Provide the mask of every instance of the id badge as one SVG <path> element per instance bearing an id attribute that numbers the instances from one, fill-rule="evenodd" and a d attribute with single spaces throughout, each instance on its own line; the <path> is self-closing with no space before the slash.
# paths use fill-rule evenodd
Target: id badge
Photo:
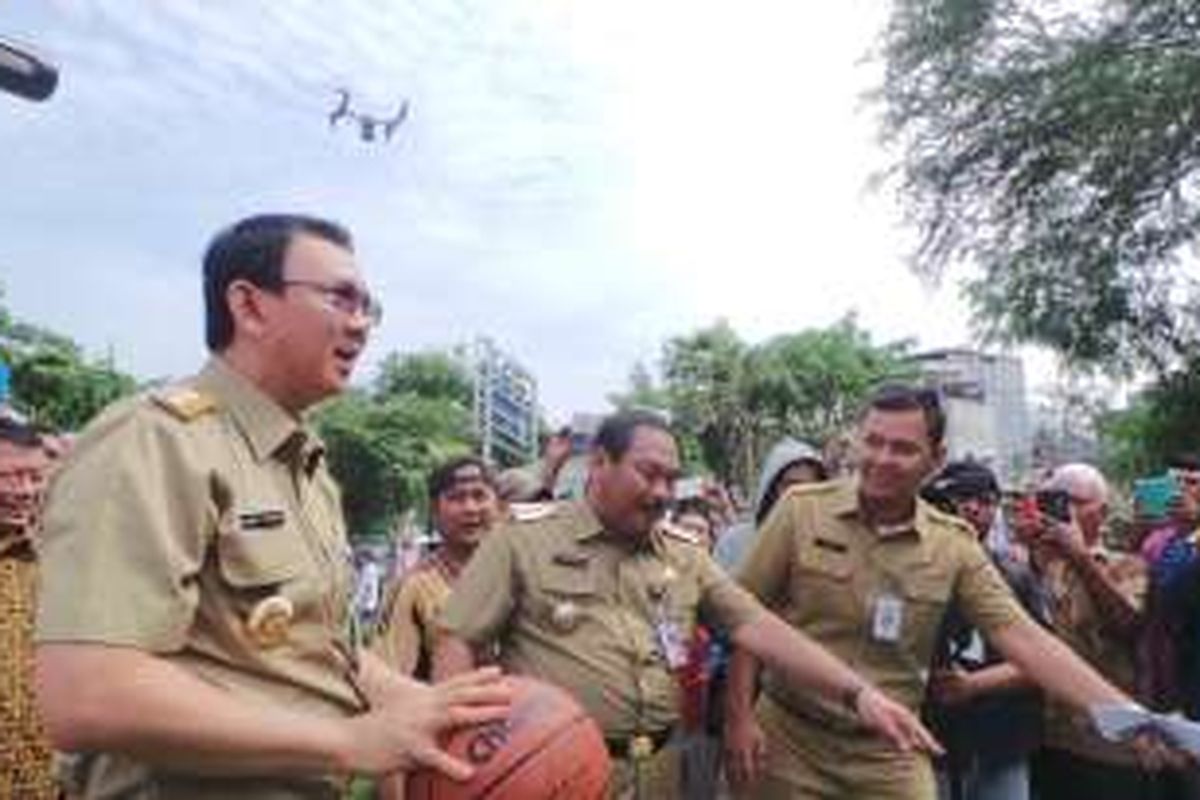
<path id="1" fill-rule="evenodd" d="M 686 644 L 679 625 L 661 615 L 654 625 L 655 634 L 659 648 L 669 668 L 675 670 L 680 669 L 686 665 L 688 660 L 688 653 Z"/>
<path id="2" fill-rule="evenodd" d="M 903 627 L 904 602 L 901 598 L 893 594 L 885 593 L 876 597 L 873 605 L 871 627 L 871 634 L 873 639 L 879 642 L 894 643 L 900 640 Z"/>

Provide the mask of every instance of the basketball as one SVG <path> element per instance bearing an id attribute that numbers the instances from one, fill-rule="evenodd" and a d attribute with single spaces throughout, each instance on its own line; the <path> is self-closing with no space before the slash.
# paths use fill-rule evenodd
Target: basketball
<path id="1" fill-rule="evenodd" d="M 544 682 L 510 675 L 504 679 L 513 692 L 512 706 L 506 719 L 455 730 L 441 743 L 446 751 L 472 765 L 476 771 L 470 781 L 458 782 L 432 770 L 415 771 L 408 779 L 405 800 L 603 800 L 607 795 L 610 766 L 605 740 L 596 724 L 567 692 Z"/>

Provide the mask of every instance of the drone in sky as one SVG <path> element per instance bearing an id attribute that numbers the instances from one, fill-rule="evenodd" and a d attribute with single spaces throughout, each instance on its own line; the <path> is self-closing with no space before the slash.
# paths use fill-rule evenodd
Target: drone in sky
<path id="1" fill-rule="evenodd" d="M 356 111 L 351 108 L 351 93 L 343 88 L 336 90 L 339 97 L 338 104 L 328 115 L 330 128 L 336 127 L 343 119 L 358 122 L 361 139 L 366 142 L 376 141 L 377 134 L 381 133 L 384 141 L 389 141 L 395 132 L 407 118 L 410 104 L 408 99 L 403 100 L 394 116 L 389 118 L 378 118 L 365 113 Z"/>

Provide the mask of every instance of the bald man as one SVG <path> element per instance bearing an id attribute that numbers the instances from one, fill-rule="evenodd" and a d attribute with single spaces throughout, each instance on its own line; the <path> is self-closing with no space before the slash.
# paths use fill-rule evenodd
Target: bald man
<path id="1" fill-rule="evenodd" d="M 1057 635 L 1114 685 L 1131 694 L 1134 688 L 1134 653 L 1136 632 L 1140 624 L 1146 582 L 1143 564 L 1135 557 L 1105 549 L 1101 536 L 1108 512 L 1109 487 L 1101 472 L 1088 464 L 1070 464 L 1057 468 L 1041 488 L 1066 492 L 1071 520 L 1060 523 L 1043 516 L 1035 530 L 1024 532 L 1031 543 L 1035 569 L 1041 574 L 1047 594 L 1051 624 Z M 1103 740 L 1094 730 L 1087 715 L 1051 700 L 1047 705 L 1044 747 L 1033 762 L 1033 782 L 1039 796 L 1063 800 L 1076 798 L 1134 800 L 1156 797 L 1156 776 L 1140 768 L 1131 749 Z"/>

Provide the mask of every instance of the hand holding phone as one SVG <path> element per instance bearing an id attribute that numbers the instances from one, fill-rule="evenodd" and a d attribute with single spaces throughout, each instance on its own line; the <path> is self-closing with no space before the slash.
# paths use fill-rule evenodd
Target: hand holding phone
<path id="1" fill-rule="evenodd" d="M 1071 521 L 1070 496 L 1067 491 L 1059 489 L 1039 490 L 1036 494 L 1036 502 L 1039 512 L 1057 522 L 1069 523 Z"/>

